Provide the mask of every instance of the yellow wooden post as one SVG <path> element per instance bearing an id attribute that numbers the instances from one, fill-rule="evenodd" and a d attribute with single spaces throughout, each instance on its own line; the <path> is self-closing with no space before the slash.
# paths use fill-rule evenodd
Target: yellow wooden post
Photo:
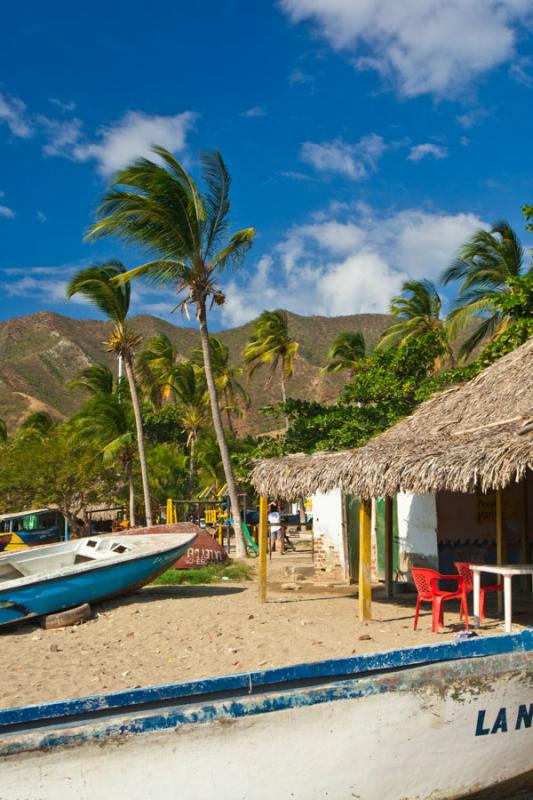
<path id="1" fill-rule="evenodd" d="M 359 546 L 359 580 L 358 587 L 359 609 L 359 619 L 362 621 L 372 618 L 371 603 L 371 513 L 372 505 L 371 500 L 361 498 L 360 505 Z"/>
<path id="2" fill-rule="evenodd" d="M 266 602 L 267 588 L 267 549 L 268 527 L 268 505 L 267 498 L 261 496 L 259 507 L 259 597 L 261 603 Z"/>

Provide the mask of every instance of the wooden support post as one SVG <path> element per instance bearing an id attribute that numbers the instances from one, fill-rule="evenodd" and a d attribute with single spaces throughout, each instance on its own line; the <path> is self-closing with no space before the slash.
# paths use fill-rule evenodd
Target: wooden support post
<path id="1" fill-rule="evenodd" d="M 267 498 L 261 496 L 259 507 L 259 572 L 259 601 L 262 603 L 266 602 L 267 590 L 267 551 L 268 529 L 268 503 Z"/>
<path id="2" fill-rule="evenodd" d="M 496 489 L 496 560 L 498 565 L 506 564 L 507 559 L 507 548 L 505 524 L 503 504 L 503 493 L 502 489 Z M 497 595 L 499 612 L 503 611 L 503 600 L 502 593 L 498 591 Z"/>
<path id="3" fill-rule="evenodd" d="M 521 484 L 521 492 L 522 496 L 521 509 L 521 538 L 520 559 L 523 564 L 529 563 L 531 559 L 530 552 L 529 536 L 528 499 L 527 474 L 526 474 Z M 526 592 L 529 587 L 531 578 L 528 576 L 523 576 L 522 583 L 522 590 Z"/>
<path id="4" fill-rule="evenodd" d="M 359 609 L 359 620 L 362 621 L 372 618 L 371 605 L 371 511 L 372 505 L 371 500 L 361 498 L 360 507 L 359 544 L 360 549 L 359 558 L 359 580 L 358 587 Z"/>
<path id="5" fill-rule="evenodd" d="M 385 583 L 385 592 L 387 599 L 393 598 L 393 498 L 387 495 L 384 499 L 384 561 Z"/>

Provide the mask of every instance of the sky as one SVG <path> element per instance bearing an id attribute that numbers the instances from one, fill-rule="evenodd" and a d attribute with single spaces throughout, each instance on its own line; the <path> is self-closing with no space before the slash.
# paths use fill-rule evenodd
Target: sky
<path id="1" fill-rule="evenodd" d="M 66 282 L 80 267 L 118 257 L 130 268 L 141 263 L 144 255 L 110 239 L 93 244 L 83 241 L 96 206 L 115 170 L 158 144 L 167 147 L 196 175 L 199 151 L 219 149 L 232 176 L 232 218 L 235 228 L 256 227 L 255 245 L 237 271 L 223 276 L 227 304 L 212 314 L 213 329 L 243 324 L 265 309 L 287 308 L 299 314 L 334 315 L 384 311 L 405 280 L 427 278 L 436 282 L 460 245 L 477 229 L 505 218 L 517 229 L 525 246 L 533 246 L 533 236 L 525 231 L 521 205 L 533 202 L 533 0 L 225 0 L 190 4 L 165 0 L 151 6 L 134 0 L 86 3 L 29 1 L 4 7 L 0 45 L 0 319 L 46 310 L 83 318 L 97 314 L 80 300 L 64 300 Z M 152 313 L 183 325 L 173 293 L 138 281 L 132 289 L 132 313 Z"/>

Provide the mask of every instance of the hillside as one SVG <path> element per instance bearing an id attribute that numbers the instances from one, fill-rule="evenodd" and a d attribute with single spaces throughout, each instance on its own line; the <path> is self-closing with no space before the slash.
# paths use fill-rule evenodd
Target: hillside
<path id="1" fill-rule="evenodd" d="M 26 415 L 35 410 L 47 410 L 56 418 L 63 419 L 78 409 L 83 398 L 79 392 L 68 391 L 64 386 L 77 372 L 97 360 L 114 368 L 114 358 L 101 347 L 106 335 L 107 323 L 97 320 L 77 320 L 47 311 L 0 322 L 0 417 L 5 419 L 10 429 L 14 429 Z M 293 377 L 288 384 L 289 394 L 294 397 L 322 401 L 333 400 L 343 382 L 343 377 L 322 375 L 320 371 L 332 341 L 340 331 L 361 330 L 370 348 L 374 345 L 390 319 L 385 315 L 369 314 L 336 317 L 300 316 L 289 313 L 289 326 L 291 334 L 300 344 Z M 279 386 L 275 383 L 265 388 L 266 370 L 262 375 L 260 370 L 247 385 L 252 398 L 252 407 L 239 425 L 241 432 L 258 432 L 272 427 L 272 420 L 258 413 L 261 407 L 279 400 Z M 167 334 L 184 358 L 198 342 L 198 333 L 192 328 L 180 327 L 152 316 L 132 317 L 132 324 L 144 340 L 161 333 Z M 253 322 L 248 324 L 216 333 L 228 346 L 234 363 L 241 364 L 240 352 L 249 338 Z"/>

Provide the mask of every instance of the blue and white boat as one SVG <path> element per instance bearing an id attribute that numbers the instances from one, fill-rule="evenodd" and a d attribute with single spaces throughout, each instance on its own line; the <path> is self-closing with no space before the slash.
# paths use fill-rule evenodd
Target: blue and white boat
<path id="1" fill-rule="evenodd" d="M 124 535 L 89 537 L 47 546 L 2 553 L 0 557 L 0 625 L 11 623 L 77 606 L 83 603 L 91 603 L 133 590 L 149 582 L 170 567 L 190 546 L 196 537 L 194 533 L 128 536 Z"/>
<path id="2" fill-rule="evenodd" d="M 45 508 L 34 509 L 8 513 L 0 515 L 0 534 L 4 540 L 5 535 L 10 534 L 6 549 L 12 550 L 58 542 L 68 538 L 66 521 L 61 512 L 55 509 Z"/>
<path id="3" fill-rule="evenodd" d="M 111 797 L 115 800 L 144 800 L 148 797 L 184 797 L 199 800 L 275 800 L 354 800 L 447 800 L 469 796 L 487 787 L 498 787 L 493 797 L 503 797 L 507 787 L 533 773 L 533 630 L 515 634 L 489 637 L 211 679 L 0 711 L 0 797 L 12 800 L 86 800 Z"/>

